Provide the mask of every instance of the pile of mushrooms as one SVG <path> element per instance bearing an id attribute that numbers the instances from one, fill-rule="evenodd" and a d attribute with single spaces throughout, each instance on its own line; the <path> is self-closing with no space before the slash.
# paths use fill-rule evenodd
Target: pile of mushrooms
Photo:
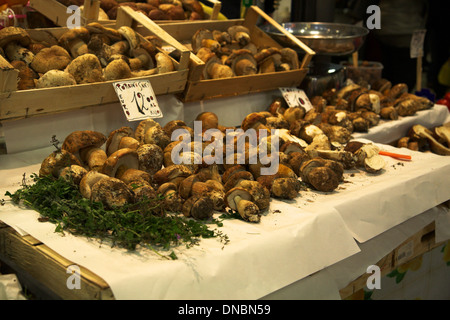
<path id="1" fill-rule="evenodd" d="M 236 211 L 246 222 L 259 222 L 263 213 L 269 209 L 271 198 L 290 200 L 296 198 L 306 187 L 326 193 L 334 191 L 343 180 L 343 174 L 346 169 L 359 167 L 371 173 L 380 173 L 386 163 L 378 154 L 378 148 L 370 143 L 350 142 L 339 147 L 331 142 L 324 133 L 314 132 L 308 143 L 285 128 L 290 122 L 271 105 L 268 111 L 252 113 L 244 118 L 240 128 L 222 126 L 214 112 L 203 112 L 195 119 L 202 122 L 203 132 L 197 132 L 180 120 L 173 120 L 162 126 L 152 119 L 141 120 L 135 129 L 126 126 L 112 131 L 106 136 L 99 132 L 86 130 L 73 132 L 66 137 L 60 149 L 53 152 L 42 162 L 39 174 L 65 178 L 76 184 L 84 197 L 93 201 L 100 201 L 108 208 L 114 208 L 146 199 L 158 201 L 163 210 L 202 220 L 211 218 L 214 212 Z M 258 139 L 245 139 L 250 129 L 258 133 Z M 215 129 L 212 136 L 207 129 Z M 260 157 L 252 157 L 256 152 Z"/>
<path id="2" fill-rule="evenodd" d="M 430 151 L 439 155 L 450 155 L 450 126 L 448 125 L 436 126 L 429 129 L 422 125 L 416 124 L 411 127 L 408 132 L 407 136 L 400 138 L 397 142 L 397 147 L 401 148 L 405 148 L 416 151 L 426 152 Z"/>
<path id="3" fill-rule="evenodd" d="M 344 144 L 350 140 L 353 132 L 367 132 L 370 128 L 379 124 L 381 120 L 395 120 L 402 116 L 412 116 L 418 111 L 430 108 L 435 104 L 426 98 L 410 94 L 406 85 L 402 83 L 397 84 L 393 86 L 389 81 L 382 79 L 369 88 L 352 82 L 338 90 L 334 89 L 327 90 L 321 95 L 311 97 L 312 108 L 308 112 L 302 107 L 288 108 L 281 99 L 274 99 L 269 111 L 276 116 L 282 115 L 287 121 L 288 125 L 284 124 L 283 127 L 289 129 L 291 133 L 303 139 L 308 143 L 312 142 L 312 136 L 322 133 L 326 135 L 331 143 Z"/>
<path id="4" fill-rule="evenodd" d="M 192 50 L 205 64 L 203 75 L 203 79 L 213 79 L 228 78 L 236 76 L 241 76 L 299 69 L 299 62 L 297 52 L 290 48 L 262 47 L 256 46 L 252 41 L 249 29 L 241 25 L 235 25 L 230 27 L 226 31 L 214 30 L 210 30 L 206 28 L 201 28 L 192 36 L 191 46 Z"/>
<path id="5" fill-rule="evenodd" d="M 118 29 L 105 27 L 95 22 L 79 28 L 70 29 L 57 38 L 45 31 L 33 32 L 33 39 L 25 29 L 17 27 L 8 27 L 0 30 L 0 53 L 10 62 L 13 67 L 19 70 L 18 90 L 72 85 L 124 79 L 141 76 L 145 76 L 173 71 L 174 67 L 173 60 L 165 53 L 158 49 L 158 41 L 150 41 L 137 34 L 132 28 L 123 26 Z"/>
<path id="6" fill-rule="evenodd" d="M 206 18 L 203 8 L 198 0 L 157 0 L 135 1 L 100 0 L 100 5 L 98 19 L 101 20 L 115 20 L 117 15 L 117 11 L 120 6 L 126 6 L 144 14 L 153 20 L 202 20 Z M 57 0 L 66 6 L 75 5 L 79 6 L 82 11 L 83 9 L 84 0 Z"/>

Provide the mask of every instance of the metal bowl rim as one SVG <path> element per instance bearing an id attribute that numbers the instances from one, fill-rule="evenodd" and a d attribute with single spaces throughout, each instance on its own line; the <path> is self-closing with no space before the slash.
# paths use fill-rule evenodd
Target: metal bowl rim
<path id="1" fill-rule="evenodd" d="M 334 27 L 343 26 L 347 28 L 350 27 L 357 30 L 361 31 L 361 34 L 355 35 L 348 35 L 340 37 L 332 37 L 334 35 L 317 37 L 317 35 L 303 35 L 291 33 L 296 37 L 299 37 L 304 39 L 331 40 L 345 40 L 368 36 L 369 30 L 363 27 L 348 24 L 336 23 L 311 22 L 287 22 L 280 25 L 284 28 L 286 28 L 285 26 L 292 24 L 307 25 L 305 24 L 313 25 L 317 25 L 330 26 Z M 277 30 L 274 31 L 269 30 L 274 27 L 269 24 L 266 28 L 268 33 L 279 36 L 283 36 L 285 35 Z"/>

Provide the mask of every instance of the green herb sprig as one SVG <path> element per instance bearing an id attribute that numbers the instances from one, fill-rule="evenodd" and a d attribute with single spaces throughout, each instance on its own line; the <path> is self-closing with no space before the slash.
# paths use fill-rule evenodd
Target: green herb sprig
<path id="1" fill-rule="evenodd" d="M 24 186 L 13 193 L 7 191 L 5 195 L 10 197 L 15 204 L 23 205 L 39 212 L 41 216 L 40 221 L 48 221 L 57 225 L 55 231 L 63 233 L 68 232 L 73 234 L 110 241 L 113 246 L 118 246 L 134 251 L 138 245 L 150 247 L 153 251 L 167 250 L 179 245 L 184 244 L 188 247 L 198 244 L 201 238 L 207 238 L 220 237 L 221 241 L 228 243 L 228 237 L 216 229 L 211 230 L 208 226 L 206 221 L 199 221 L 176 214 L 166 213 L 161 207 L 162 198 L 152 199 L 145 199 L 140 202 L 127 205 L 113 210 L 105 208 L 101 202 L 94 202 L 84 198 L 74 184 L 61 178 L 57 179 L 50 176 L 41 177 L 32 173 L 33 184 Z M 211 219 L 218 226 L 222 226 L 222 221 Z M 173 251 L 168 255 L 174 260 L 176 256 Z"/>

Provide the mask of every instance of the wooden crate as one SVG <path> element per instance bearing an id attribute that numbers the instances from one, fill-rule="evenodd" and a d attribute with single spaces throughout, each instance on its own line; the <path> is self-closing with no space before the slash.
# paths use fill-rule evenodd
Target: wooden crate
<path id="1" fill-rule="evenodd" d="M 57 26 L 66 27 L 68 18 L 73 15 L 73 12 L 66 6 L 55 0 L 30 0 L 30 6 L 42 14 L 50 20 Z M 104 25 L 116 25 L 116 20 L 106 20 L 98 19 L 100 4 L 100 0 L 84 0 L 84 7 L 82 16 L 80 18 L 81 26 L 91 22 L 96 21 Z M 208 0 L 212 5 L 212 11 L 210 15 L 206 17 L 206 20 L 217 20 L 221 9 L 221 2 L 217 0 Z M 160 23 L 166 23 L 171 20 L 154 21 Z"/>
<path id="2" fill-rule="evenodd" d="M 236 25 L 242 25 L 250 29 L 252 42 L 257 46 L 265 47 L 267 46 L 281 48 L 283 47 L 256 26 L 257 20 L 261 17 L 273 25 L 287 36 L 306 53 L 300 63 L 300 68 L 295 70 L 286 71 L 235 77 L 224 79 L 219 79 L 203 80 L 201 77 L 205 64 L 202 60 L 192 53 L 189 67 L 189 75 L 186 89 L 181 96 L 181 100 L 185 102 L 196 101 L 222 97 L 242 95 L 246 94 L 271 90 L 281 87 L 298 87 L 301 83 L 307 73 L 307 67 L 311 59 L 315 52 L 308 47 L 282 27 L 275 21 L 256 6 L 251 6 L 247 12 L 245 19 L 237 19 L 221 21 L 212 21 L 194 22 L 182 24 L 164 24 L 160 26 L 181 43 L 190 47 L 192 37 L 196 31 L 202 28 L 225 31 L 231 26 Z M 136 30 L 145 34 L 146 24 L 142 26 L 138 26 Z"/>
<path id="3" fill-rule="evenodd" d="M 393 271 L 400 266 L 441 245 L 443 242 L 436 243 L 435 238 L 435 222 L 432 222 L 415 234 L 406 240 L 375 264 L 380 268 L 380 272 L 382 277 Z M 341 299 L 346 299 L 363 298 L 363 292 L 366 287 L 367 280 L 372 274 L 368 273 L 362 275 L 340 290 Z"/>
<path id="4" fill-rule="evenodd" d="M 0 55 L 0 121 L 25 118 L 33 116 L 50 114 L 115 102 L 119 102 L 113 86 L 114 81 L 110 81 L 40 89 L 17 90 L 17 71 L 4 59 Z M 149 76 L 130 78 L 135 80 L 140 79 L 150 80 L 153 89 L 156 95 L 160 95 L 183 92 L 187 81 L 190 52 L 172 37 L 166 33 L 156 23 L 148 26 L 153 30 L 147 30 L 146 34 L 152 34 L 157 36 L 164 42 L 176 47 L 182 53 L 179 62 L 172 59 L 175 65 L 175 71 L 162 74 L 156 74 Z M 122 25 L 132 25 L 133 18 L 138 14 L 130 8 L 123 7 L 119 10 L 116 28 Z M 49 32 L 57 38 L 67 30 L 67 28 L 30 29 L 30 34 L 43 31 Z"/>
<path id="5" fill-rule="evenodd" d="M 22 286 L 28 288 L 31 292 L 33 287 L 38 289 L 43 292 L 51 292 L 53 297 L 69 300 L 110 300 L 114 299 L 114 295 L 108 284 L 101 278 L 94 273 L 82 266 L 78 266 L 80 271 L 80 289 L 69 289 L 67 286 L 67 279 L 71 276 L 67 271 L 69 266 L 76 265 L 60 255 L 38 240 L 31 236 L 21 236 L 12 228 L 4 224 L 0 220 L 0 259 L 7 265 L 16 271 Z M 39 295 L 38 291 L 31 293 Z"/>

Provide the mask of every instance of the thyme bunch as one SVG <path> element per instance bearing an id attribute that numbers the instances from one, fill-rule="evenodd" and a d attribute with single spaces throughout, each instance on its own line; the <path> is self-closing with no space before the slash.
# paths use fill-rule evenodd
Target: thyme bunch
<path id="1" fill-rule="evenodd" d="M 6 192 L 6 196 L 10 197 L 15 204 L 23 205 L 40 213 L 39 221 L 48 221 L 57 225 L 55 231 L 63 233 L 68 232 L 78 235 L 110 241 L 112 245 L 121 247 L 134 251 L 138 245 L 150 247 L 154 252 L 156 247 L 160 250 L 167 250 L 183 243 L 188 247 L 198 244 L 201 238 L 207 238 L 220 237 L 221 241 L 228 243 L 228 237 L 216 229 L 211 230 L 205 221 L 199 221 L 179 215 L 166 213 L 161 207 L 162 198 L 152 199 L 145 199 L 139 202 L 112 209 L 105 208 L 101 202 L 94 202 L 82 196 L 76 185 L 61 178 L 57 179 L 50 176 L 40 177 L 34 173 L 31 177 L 35 183 L 31 185 L 24 185 L 14 193 Z M 212 223 L 222 226 L 220 221 L 213 219 Z M 173 260 L 176 256 L 173 251 L 169 256 Z"/>

